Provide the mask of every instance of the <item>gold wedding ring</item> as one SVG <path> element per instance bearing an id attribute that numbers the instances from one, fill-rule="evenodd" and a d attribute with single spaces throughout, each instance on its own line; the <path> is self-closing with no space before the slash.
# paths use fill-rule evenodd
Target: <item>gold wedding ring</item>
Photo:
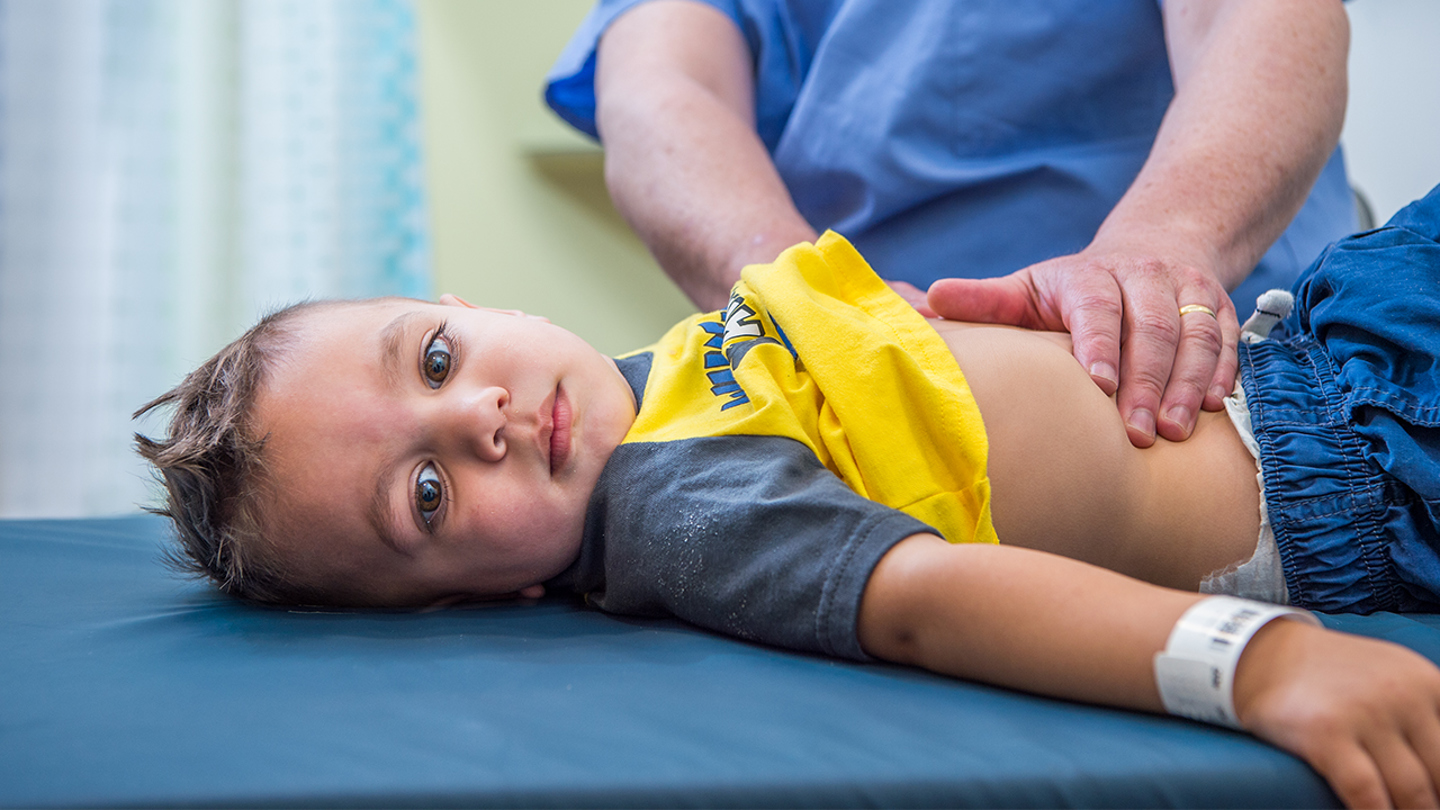
<path id="1" fill-rule="evenodd" d="M 1193 313 L 1203 313 L 1208 315 L 1213 318 L 1218 318 L 1216 312 L 1212 309 L 1206 306 L 1197 304 L 1190 304 L 1179 307 L 1179 315 L 1182 316 Z"/>

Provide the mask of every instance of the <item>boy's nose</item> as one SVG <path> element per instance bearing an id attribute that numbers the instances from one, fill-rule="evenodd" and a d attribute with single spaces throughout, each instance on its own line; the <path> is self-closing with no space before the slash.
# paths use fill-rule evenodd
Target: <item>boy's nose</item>
<path id="1" fill-rule="evenodd" d="M 468 391 L 454 390 L 446 405 L 442 427 L 463 451 L 487 461 L 500 461 L 506 454 L 506 439 L 504 433 L 508 420 L 510 397 L 508 390 L 498 386 L 472 388 Z"/>

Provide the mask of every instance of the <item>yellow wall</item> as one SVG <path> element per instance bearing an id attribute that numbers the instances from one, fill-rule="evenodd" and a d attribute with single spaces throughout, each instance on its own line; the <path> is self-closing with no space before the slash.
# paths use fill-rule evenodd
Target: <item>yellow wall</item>
<path id="1" fill-rule="evenodd" d="M 581 0 L 419 0 L 418 11 L 425 158 L 434 250 L 436 293 L 453 292 L 475 303 L 541 314 L 581 335 L 602 351 L 614 354 L 646 345 L 692 310 L 612 207 L 603 185 L 601 152 L 592 142 L 568 128 L 543 105 L 543 76 L 593 2 Z"/>

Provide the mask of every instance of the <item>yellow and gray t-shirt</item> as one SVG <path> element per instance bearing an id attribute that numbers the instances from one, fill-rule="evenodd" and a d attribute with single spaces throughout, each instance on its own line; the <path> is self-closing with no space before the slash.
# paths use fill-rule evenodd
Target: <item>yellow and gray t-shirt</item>
<path id="1" fill-rule="evenodd" d="M 828 232 L 815 245 L 796 245 L 771 264 L 746 267 L 725 311 L 693 316 L 671 329 L 656 345 L 617 360 L 639 403 L 638 419 L 605 468 L 589 506 L 581 558 L 551 584 L 576 589 L 602 610 L 621 613 L 676 616 L 713 630 L 796 649 L 864 659 L 856 634 L 860 598 L 873 567 L 896 542 L 918 532 L 937 533 L 952 542 L 995 542 L 986 469 L 987 442 L 978 408 L 947 346 L 914 310 L 885 285 L 845 239 Z"/>

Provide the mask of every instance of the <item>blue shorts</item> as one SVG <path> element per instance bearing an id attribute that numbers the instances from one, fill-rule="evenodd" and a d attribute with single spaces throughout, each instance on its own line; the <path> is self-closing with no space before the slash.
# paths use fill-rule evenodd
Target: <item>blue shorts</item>
<path id="1" fill-rule="evenodd" d="M 1268 508 L 1292 604 L 1327 612 L 1440 611 L 1440 371 L 1440 191 L 1440 187 L 1401 211 L 1383 228 L 1349 237 L 1329 247 L 1295 284 L 1295 309 L 1271 339 L 1240 347 L 1241 375 L 1260 452 Z"/>

